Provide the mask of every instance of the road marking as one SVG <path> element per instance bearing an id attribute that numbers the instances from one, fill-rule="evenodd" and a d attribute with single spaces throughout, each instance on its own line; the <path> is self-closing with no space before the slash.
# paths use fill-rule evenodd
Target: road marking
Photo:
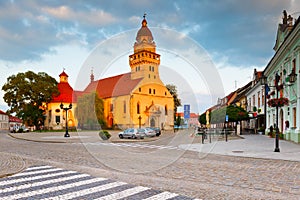
<path id="1" fill-rule="evenodd" d="M 163 200 L 172 198 L 178 196 L 178 194 L 167 192 L 162 192 L 162 193 L 155 195 L 151 197 L 144 199 L 147 200 Z"/>
<path id="2" fill-rule="evenodd" d="M 25 199 L 41 199 L 48 200 L 65 199 L 63 200 L 72 199 L 97 199 L 101 200 L 118 199 L 134 199 L 161 200 L 175 197 L 178 198 L 184 197 L 184 199 L 193 199 L 188 197 L 179 195 L 174 193 L 155 190 L 147 187 L 133 185 L 123 182 L 115 181 L 104 178 L 96 178 L 86 174 L 62 169 L 49 166 L 37 166 L 29 168 L 22 173 L 17 174 L 17 175 L 0 179 L 0 200 Z"/>
<path id="3" fill-rule="evenodd" d="M 78 174 L 80 175 L 75 175 L 68 177 L 60 178 L 49 180 L 47 180 L 39 182 L 35 182 L 31 184 L 24 184 L 19 186 L 15 186 L 7 188 L 0 190 L 0 194 L 3 193 L 10 192 L 15 190 L 19 190 L 26 189 L 32 187 L 40 186 L 48 184 L 56 183 L 68 180 L 71 180 L 80 178 L 84 177 L 88 177 L 90 175 L 84 174 Z"/>
<path id="4" fill-rule="evenodd" d="M 45 173 L 59 171 L 63 169 L 57 168 L 53 168 L 51 169 L 42 169 L 38 171 L 28 171 L 30 172 L 25 171 L 19 174 L 15 174 L 14 177 L 22 176 L 33 175 L 39 173 Z"/>
<path id="5" fill-rule="evenodd" d="M 108 146 L 125 147 L 137 148 L 141 148 L 158 149 L 162 149 L 179 150 L 183 150 L 175 146 L 171 146 L 155 145 L 145 144 L 129 143 L 109 143 L 97 142 L 95 143 L 83 143 L 86 145 L 91 145 Z"/>
<path id="6" fill-rule="evenodd" d="M 24 178 L 16 179 L 17 180 L 12 180 L 0 181 L 0 185 L 5 185 L 15 183 L 27 181 L 30 181 L 40 179 L 47 178 L 60 175 L 64 175 L 74 173 L 78 173 L 74 171 L 64 171 L 62 172 L 49 174 L 37 176 L 32 176 Z M 14 177 L 13 175 L 12 177 Z"/>
<path id="7" fill-rule="evenodd" d="M 58 200 L 63 199 L 65 200 L 74 198 L 97 192 L 99 192 L 119 186 L 127 184 L 123 182 L 112 182 L 114 183 L 110 183 L 103 185 L 94 187 L 82 190 L 80 190 L 69 193 L 62 195 L 61 195 L 54 197 L 46 198 L 42 200 Z"/>
<path id="8" fill-rule="evenodd" d="M 115 200 L 127 197 L 141 192 L 146 190 L 150 189 L 150 188 L 139 186 L 132 188 L 119 192 L 115 193 L 105 196 L 101 197 L 95 200 L 110 200 L 114 199 Z"/>

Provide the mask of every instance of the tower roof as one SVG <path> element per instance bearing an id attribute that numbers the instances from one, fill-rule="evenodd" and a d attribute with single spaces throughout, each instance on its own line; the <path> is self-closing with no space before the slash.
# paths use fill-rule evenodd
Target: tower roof
<path id="1" fill-rule="evenodd" d="M 152 34 L 150 30 L 147 26 L 147 22 L 145 18 L 145 14 L 144 13 L 144 18 L 142 22 L 142 26 L 139 30 L 136 37 L 136 41 L 139 43 L 144 42 L 152 43 L 153 42 L 153 38 Z"/>
<path id="2" fill-rule="evenodd" d="M 59 76 L 59 77 L 63 76 L 68 77 L 68 76 L 65 72 L 64 70 Z"/>

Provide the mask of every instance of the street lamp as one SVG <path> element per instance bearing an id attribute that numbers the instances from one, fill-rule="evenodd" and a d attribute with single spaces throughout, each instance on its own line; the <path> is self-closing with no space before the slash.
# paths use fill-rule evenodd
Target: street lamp
<path id="1" fill-rule="evenodd" d="M 142 117 L 140 116 L 138 117 L 139 121 L 139 128 L 141 128 L 141 121 Z"/>
<path id="2" fill-rule="evenodd" d="M 261 80 L 261 84 L 264 85 L 265 89 L 265 95 L 264 102 L 265 108 L 264 106 L 265 120 L 264 119 L 265 127 L 266 125 L 266 119 L 267 115 L 266 111 L 267 95 L 267 87 L 275 87 L 276 89 L 276 97 L 278 100 L 278 95 L 279 91 L 283 85 L 279 85 L 280 78 L 280 74 L 279 76 L 277 72 L 275 75 L 275 86 L 268 86 L 267 83 L 267 77 L 264 76 L 264 74 L 262 75 Z M 276 127 L 275 144 L 275 148 L 274 152 L 280 152 L 279 143 L 279 135 L 278 118 L 278 104 L 276 104 Z M 295 70 L 292 70 L 291 74 L 288 75 L 289 79 L 288 83 L 292 84 L 296 81 L 297 73 L 296 75 Z M 265 130 L 266 130 L 266 126 L 265 128 Z"/>
<path id="3" fill-rule="evenodd" d="M 69 109 L 72 109 L 72 105 L 70 102 L 69 107 L 64 107 L 63 103 L 61 103 L 60 106 L 61 109 L 65 110 L 66 116 L 66 131 L 64 137 L 70 137 L 70 136 L 68 132 L 68 126 L 67 113 Z"/>
<path id="4" fill-rule="evenodd" d="M 280 152 L 279 143 L 279 134 L 278 119 L 278 104 L 276 104 L 276 128 L 275 143 L 275 148 L 274 152 Z M 278 85 L 280 78 L 280 74 L 279 76 L 277 72 L 275 75 L 275 80 L 276 96 L 277 100 L 278 98 L 278 93 L 280 89 L 279 84 Z"/>

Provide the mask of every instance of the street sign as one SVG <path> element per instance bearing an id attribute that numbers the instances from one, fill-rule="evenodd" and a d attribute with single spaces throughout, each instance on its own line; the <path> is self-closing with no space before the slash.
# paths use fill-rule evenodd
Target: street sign
<path id="1" fill-rule="evenodd" d="M 190 105 L 184 105 L 184 119 L 189 119 L 190 117 Z"/>

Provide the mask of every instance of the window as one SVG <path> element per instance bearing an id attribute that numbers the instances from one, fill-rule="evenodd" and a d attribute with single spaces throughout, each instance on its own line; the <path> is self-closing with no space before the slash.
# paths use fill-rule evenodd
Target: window
<path id="1" fill-rule="evenodd" d="M 139 88 L 139 92 L 141 92 L 141 88 Z"/>
<path id="2" fill-rule="evenodd" d="M 151 88 L 149 88 L 149 94 L 153 93 L 152 92 Z"/>
<path id="3" fill-rule="evenodd" d="M 137 106 L 137 114 L 140 114 L 140 103 L 138 101 Z"/>
<path id="4" fill-rule="evenodd" d="M 55 116 L 55 120 L 56 124 L 59 124 L 60 122 L 60 116 Z"/>
<path id="5" fill-rule="evenodd" d="M 123 101 L 123 113 L 126 113 L 126 101 Z"/>
<path id="6" fill-rule="evenodd" d="M 148 78 L 150 78 L 150 74 L 149 73 Z"/>
<path id="7" fill-rule="evenodd" d="M 153 89 L 153 93 L 154 95 L 156 91 L 154 90 L 156 89 Z"/>
<path id="8" fill-rule="evenodd" d="M 151 71 L 151 66 L 149 66 L 149 71 Z"/>
<path id="9" fill-rule="evenodd" d="M 152 70 L 154 73 L 154 67 L 152 65 Z"/>
<path id="10" fill-rule="evenodd" d="M 254 107 L 256 105 L 255 102 L 255 96 L 254 94 L 252 100 L 254 101 L 252 102 Z"/>
<path id="11" fill-rule="evenodd" d="M 292 68 L 293 72 L 296 72 L 296 59 L 293 59 L 292 64 Z"/>
<path id="12" fill-rule="evenodd" d="M 165 115 L 168 115 L 167 105 L 165 105 Z"/>
<path id="13" fill-rule="evenodd" d="M 297 117 L 296 108 L 295 106 L 293 109 L 293 125 L 296 129 L 297 125 L 297 123 L 296 122 L 297 118 L 296 115 Z"/>
<path id="14" fill-rule="evenodd" d="M 260 91 L 258 91 L 258 107 L 260 107 Z"/>
<path id="15" fill-rule="evenodd" d="M 262 89 L 262 105 L 264 105 L 265 99 L 264 89 Z"/>
<path id="16" fill-rule="evenodd" d="M 110 104 L 110 112 L 113 112 L 113 104 Z"/>

